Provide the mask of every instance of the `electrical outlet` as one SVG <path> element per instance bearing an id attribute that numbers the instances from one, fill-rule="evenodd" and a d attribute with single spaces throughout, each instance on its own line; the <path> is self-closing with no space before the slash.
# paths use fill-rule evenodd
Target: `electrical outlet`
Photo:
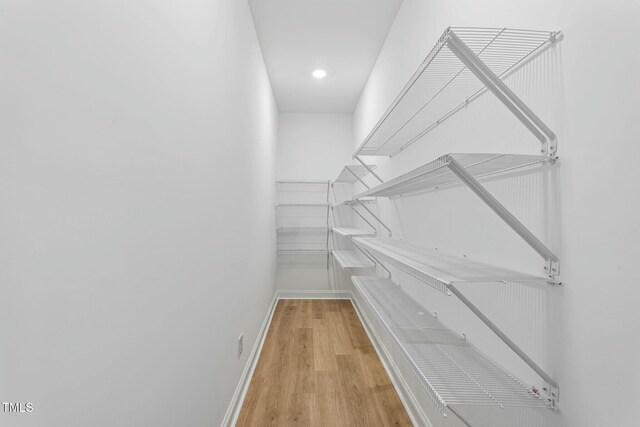
<path id="1" fill-rule="evenodd" d="M 239 360 L 243 352 L 243 334 L 240 334 L 240 335 L 237 342 L 237 357 Z"/>

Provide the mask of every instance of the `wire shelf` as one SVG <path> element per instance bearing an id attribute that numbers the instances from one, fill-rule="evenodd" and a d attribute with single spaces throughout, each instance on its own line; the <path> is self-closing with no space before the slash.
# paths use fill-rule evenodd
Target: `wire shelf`
<path id="1" fill-rule="evenodd" d="M 305 224 L 291 224 L 293 225 L 277 228 L 277 250 L 328 250 L 327 239 L 329 229 L 326 225 L 322 226 L 316 226 Z"/>
<path id="2" fill-rule="evenodd" d="M 373 268 L 374 264 L 368 260 L 363 258 L 360 254 L 353 250 L 333 250 L 332 253 L 335 259 L 342 269 L 359 268 Z"/>
<path id="3" fill-rule="evenodd" d="M 345 227 L 335 227 L 331 229 L 335 233 L 344 237 L 368 236 L 375 235 L 375 231 L 367 231 L 353 228 Z"/>
<path id="4" fill-rule="evenodd" d="M 471 283 L 517 283 L 546 284 L 548 279 L 514 271 L 471 260 L 465 257 L 461 257 L 445 254 L 439 251 L 421 248 L 394 239 L 365 237 L 357 237 L 351 240 L 361 248 L 371 253 L 377 258 L 387 262 L 424 282 L 434 288 L 444 293 L 448 293 L 448 285 Z"/>
<path id="5" fill-rule="evenodd" d="M 504 154 L 492 153 L 450 153 L 442 156 L 426 164 L 375 187 L 365 191 L 355 196 L 356 200 L 365 197 L 391 197 L 409 194 L 460 182 L 460 179 L 447 166 L 455 160 L 475 178 L 480 178 L 516 169 L 545 163 L 549 161 L 549 156 Z"/>
<path id="6" fill-rule="evenodd" d="M 326 268 L 329 269 L 329 251 L 330 223 L 329 216 L 330 208 L 329 197 L 330 181 L 298 180 L 276 180 L 277 202 L 275 206 L 276 220 L 276 252 L 278 256 L 291 255 L 324 255 L 326 259 Z M 294 265 L 302 261 L 295 258 Z"/>
<path id="7" fill-rule="evenodd" d="M 362 179 L 369 174 L 371 170 L 375 169 L 376 165 L 346 165 L 343 169 L 339 175 L 333 183 L 355 183 Z"/>
<path id="8" fill-rule="evenodd" d="M 386 112 L 353 155 L 393 156 L 424 135 L 486 91 L 487 89 L 448 47 L 448 41 L 455 35 L 498 77 L 503 78 L 524 62 L 553 43 L 557 37 L 558 32 L 501 28 L 449 27 L 443 34 L 409 81 Z"/>
<path id="9" fill-rule="evenodd" d="M 543 408 L 548 407 L 546 402 L 531 392 L 519 381 L 445 326 L 389 279 L 369 276 L 353 276 L 352 280 L 355 288 L 399 348 L 402 355 L 408 362 L 440 410 L 444 414 L 446 408 L 457 408 L 461 405 L 483 406 L 500 408 L 511 407 L 526 407 Z"/>

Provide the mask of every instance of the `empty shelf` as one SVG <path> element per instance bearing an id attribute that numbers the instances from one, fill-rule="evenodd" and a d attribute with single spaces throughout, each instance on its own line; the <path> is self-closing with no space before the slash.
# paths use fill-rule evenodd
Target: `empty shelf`
<path id="1" fill-rule="evenodd" d="M 337 261 L 341 268 L 345 269 L 354 268 L 370 268 L 374 267 L 373 263 L 366 259 L 364 257 L 362 254 L 352 250 L 333 250 L 332 253 L 336 261 Z"/>
<path id="2" fill-rule="evenodd" d="M 353 228 L 343 227 L 333 227 L 332 231 L 344 237 L 367 236 L 376 235 L 375 231 L 366 231 Z"/>
<path id="3" fill-rule="evenodd" d="M 459 46 L 462 42 L 496 77 L 503 78 L 518 65 L 555 42 L 558 33 L 551 31 L 526 30 L 502 28 L 473 28 L 449 27 L 442 35 L 439 40 L 397 97 L 356 151 L 355 155 L 393 156 L 464 107 L 471 100 L 485 92 L 487 88 L 459 58 L 451 45 Z"/>
<path id="4" fill-rule="evenodd" d="M 363 165 L 346 165 L 343 169 L 339 175 L 333 183 L 354 183 L 368 175 L 372 169 L 373 169 L 377 166 L 373 165 L 367 165 L 369 169 Z"/>
<path id="5" fill-rule="evenodd" d="M 521 408 L 526 407 L 539 408 L 548 407 L 545 401 L 532 393 L 520 382 L 504 370 L 450 330 L 389 279 L 369 276 L 353 276 L 352 280 L 356 291 L 361 297 L 366 314 L 375 318 L 376 324 L 382 326 L 391 338 L 391 345 L 397 346 L 440 410 L 445 414 L 445 408 L 453 409 L 455 415 L 465 410 L 464 405 L 470 405 L 476 410 L 486 411 L 503 410 L 507 407 Z M 475 426 L 474 420 L 468 420 Z"/>
<path id="6" fill-rule="evenodd" d="M 495 282 L 508 283 L 531 283 L 546 284 L 548 279 L 514 271 L 474 261 L 464 257 L 460 257 L 444 254 L 439 251 L 420 248 L 397 240 L 366 237 L 358 237 L 353 239 L 353 243 L 372 254 L 373 256 L 389 263 L 406 272 L 442 292 L 448 293 L 447 286 L 459 283 L 491 283 Z"/>
<path id="7" fill-rule="evenodd" d="M 356 198 L 367 197 L 390 197 L 409 194 L 459 182 L 460 180 L 449 167 L 452 161 L 456 161 L 470 174 L 476 178 L 495 174 L 519 168 L 549 162 L 549 156 L 481 153 L 452 153 L 447 154 L 413 170 L 357 195 Z"/>

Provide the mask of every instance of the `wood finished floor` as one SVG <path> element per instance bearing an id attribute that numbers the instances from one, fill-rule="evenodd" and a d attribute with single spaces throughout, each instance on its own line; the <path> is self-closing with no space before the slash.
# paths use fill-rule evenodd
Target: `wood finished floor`
<path id="1" fill-rule="evenodd" d="M 237 426 L 329 426 L 333 427 L 350 426 L 412 426 L 411 422 L 358 317 L 350 300 L 279 300 L 259 360 L 242 407 Z"/>

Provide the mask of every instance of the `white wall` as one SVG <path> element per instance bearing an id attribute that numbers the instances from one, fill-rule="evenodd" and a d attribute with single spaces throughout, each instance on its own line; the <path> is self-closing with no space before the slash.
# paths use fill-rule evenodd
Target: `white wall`
<path id="1" fill-rule="evenodd" d="M 238 0 L 188 1 L 89 2 L 74 0 L 55 1 L 4 1 L 0 9 L 0 303 L 0 402 L 33 402 L 31 414 L 0 414 L 0 426 L 205 426 L 220 425 L 275 291 L 274 178 L 277 113 L 247 3 Z M 245 354 L 236 359 L 236 338 L 245 333 Z"/>
<path id="2" fill-rule="evenodd" d="M 350 164 L 353 147 L 353 115 L 347 114 L 280 113 L 278 121 L 277 172 L 278 179 L 303 180 L 334 180 L 346 164 Z M 306 255 L 282 255 L 278 257 L 277 285 L 279 290 L 295 294 L 333 292 L 341 288 L 335 279 L 333 269 L 327 270 L 327 255 Z M 326 236 L 316 232 L 294 235 L 290 233 L 283 235 L 293 242 L 298 241 L 313 243 L 324 241 Z M 317 212 L 310 212 L 309 208 L 288 208 L 279 212 L 284 215 L 320 215 L 320 208 L 314 208 Z M 290 184 L 280 196 L 287 197 L 309 197 L 294 191 Z M 324 190 L 316 186 L 304 185 L 304 191 Z M 336 188 L 337 197 L 342 197 L 343 188 Z M 324 202 L 317 198 L 305 200 L 305 202 Z M 340 218 L 345 215 L 341 212 L 335 212 Z M 292 202 L 296 200 L 281 200 Z"/>
<path id="3" fill-rule="evenodd" d="M 637 143 L 640 125 L 634 114 L 640 90 L 637 81 L 638 60 L 636 42 L 640 37 L 640 5 L 636 2 L 521 1 L 487 0 L 483 1 L 405 0 L 374 68 L 354 115 L 355 146 L 360 144 L 447 26 L 484 26 L 562 30 L 565 39 L 506 81 L 559 135 L 559 163 L 551 169 L 483 182 L 496 196 L 560 254 L 563 287 L 541 289 L 480 285 L 462 290 L 559 381 L 561 389 L 560 413 L 545 422 L 566 426 L 637 426 L 640 396 L 640 346 L 637 284 L 640 279 L 634 260 L 640 252 L 640 243 L 636 160 L 640 157 L 640 147 Z M 467 189 L 458 187 L 381 203 L 381 212 L 398 237 L 423 245 L 521 270 L 540 273 L 541 261 Z M 378 160 L 382 177 L 389 179 L 447 152 L 514 152 L 536 154 L 538 144 L 492 95 L 486 94 L 395 158 Z M 462 304 L 406 277 L 401 279 L 404 287 L 457 332 L 466 332 L 469 340 L 527 382 L 537 380 Z"/>
<path id="4" fill-rule="evenodd" d="M 345 164 L 351 161 L 353 141 L 353 116 L 349 114 L 280 113 L 278 118 L 277 179 L 329 180 L 333 180 Z"/>

